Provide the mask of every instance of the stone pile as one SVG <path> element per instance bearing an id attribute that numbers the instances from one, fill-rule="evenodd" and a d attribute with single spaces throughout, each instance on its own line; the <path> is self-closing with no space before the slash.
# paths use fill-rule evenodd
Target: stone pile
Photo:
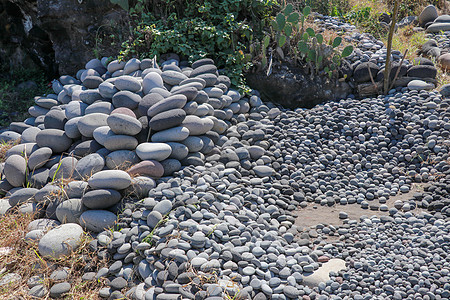
<path id="1" fill-rule="evenodd" d="M 142 60 L 132 59 L 127 62 L 113 61 L 106 65 L 104 60 L 93 59 L 86 64 L 85 69 L 78 71 L 76 78 L 66 75 L 53 82 L 54 94 L 35 98 L 35 105 L 28 110 L 32 117 L 22 122 L 12 123 L 9 129 L 0 134 L 1 141 L 20 140 L 19 144 L 8 150 L 5 162 L 2 166 L 2 180 L 0 185 L 8 200 L 2 200 L 2 214 L 10 207 L 21 206 L 19 210 L 30 211 L 45 210 L 47 217 L 56 218 L 60 221 L 81 222 L 85 228 L 95 231 L 96 225 L 91 223 L 103 217 L 105 221 L 100 227 L 114 224 L 114 214 L 106 210 L 115 206 L 122 198 L 124 191 L 130 190 L 138 182 L 149 190 L 154 184 L 154 179 L 170 175 L 185 165 L 204 165 L 204 155 L 212 151 L 221 134 L 227 130 L 231 117 L 249 111 L 248 99 L 242 99 L 237 91 L 229 89 L 231 83 L 228 77 L 219 74 L 213 61 L 209 59 L 197 60 L 191 67 L 180 65 L 176 56 L 158 66 L 155 60 L 147 59 Z M 57 180 L 70 181 L 65 187 L 54 184 Z"/>

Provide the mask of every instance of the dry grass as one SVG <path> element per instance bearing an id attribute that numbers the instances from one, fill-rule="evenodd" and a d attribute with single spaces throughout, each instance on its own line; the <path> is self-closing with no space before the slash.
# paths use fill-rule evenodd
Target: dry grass
<path id="1" fill-rule="evenodd" d="M 14 146 L 19 144 L 19 140 L 15 140 L 17 141 L 1 142 L 0 145 L 0 163 L 5 161 L 6 159 L 6 155 L 7 151 L 13 147 Z"/>
<path id="2" fill-rule="evenodd" d="M 0 287 L 0 299 L 33 299 L 28 294 L 28 289 L 27 282 L 29 278 L 37 275 L 41 277 L 44 284 L 48 291 L 54 283 L 50 278 L 50 274 L 57 269 L 68 268 L 69 272 L 68 280 L 71 284 L 71 289 L 64 299 L 98 299 L 98 290 L 102 285 L 101 281 L 82 282 L 81 277 L 84 274 L 86 266 L 94 271 L 104 266 L 107 262 L 101 261 L 88 248 L 90 239 L 86 237 L 77 251 L 68 256 L 56 260 L 48 259 L 43 259 L 39 254 L 37 243 L 24 241 L 24 237 L 27 232 L 27 226 L 34 219 L 34 215 L 26 215 L 15 213 L 10 213 L 0 218 L 0 279 L 5 275 L 9 273 L 15 273 L 20 275 L 22 279 L 7 286 Z M 51 299 L 48 296 L 43 299 Z"/>

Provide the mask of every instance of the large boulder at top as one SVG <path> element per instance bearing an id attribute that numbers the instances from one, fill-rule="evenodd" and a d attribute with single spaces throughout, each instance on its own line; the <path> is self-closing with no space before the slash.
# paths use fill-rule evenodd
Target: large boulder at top
<path id="1" fill-rule="evenodd" d="M 427 23 L 432 22 L 437 18 L 438 18 L 438 13 L 436 7 L 432 5 L 428 5 L 430 6 L 425 7 L 419 16 L 419 25 L 422 27 L 424 27 Z"/>
<path id="2" fill-rule="evenodd" d="M 248 85 L 252 88 L 258 90 L 264 100 L 282 104 L 285 107 L 294 108 L 299 107 L 310 108 L 320 103 L 330 100 L 345 98 L 352 91 L 346 82 L 339 82 L 331 80 L 326 76 L 315 76 L 312 80 L 310 75 L 305 73 L 303 69 L 298 67 L 287 65 L 274 65 L 273 70 L 271 75 L 267 76 L 265 71 L 261 71 L 250 73 L 246 75 Z M 374 77 L 377 75 L 375 71 Z"/>

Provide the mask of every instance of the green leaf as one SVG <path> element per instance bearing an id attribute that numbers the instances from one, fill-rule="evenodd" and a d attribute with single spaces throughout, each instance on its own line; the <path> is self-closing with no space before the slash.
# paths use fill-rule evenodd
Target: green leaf
<path id="1" fill-rule="evenodd" d="M 338 47 L 341 43 L 342 42 L 342 38 L 341 37 L 337 37 L 333 40 L 332 47 L 334 48 Z"/>
<path id="2" fill-rule="evenodd" d="M 261 61 L 262 66 L 263 70 L 267 65 L 267 58 L 268 57 L 264 56 Z"/>
<path id="3" fill-rule="evenodd" d="M 308 6 L 306 6 L 303 10 L 303 15 L 306 17 L 310 14 L 311 10 L 312 9 Z"/>
<path id="4" fill-rule="evenodd" d="M 292 4 L 288 4 L 284 10 L 284 14 L 287 16 L 292 13 L 293 9 L 293 8 Z"/>
<path id="5" fill-rule="evenodd" d="M 308 57 L 311 61 L 315 61 L 316 57 L 316 51 L 314 50 L 309 50 L 308 53 Z"/>
<path id="6" fill-rule="evenodd" d="M 276 17 L 276 21 L 278 26 L 279 31 L 282 31 L 284 29 L 286 22 L 285 16 L 283 14 L 279 13 Z"/>
<path id="7" fill-rule="evenodd" d="M 275 31 L 279 31 L 278 25 L 276 21 L 272 19 L 271 22 L 271 24 L 273 28 Z"/>
<path id="8" fill-rule="evenodd" d="M 286 36 L 289 37 L 291 37 L 292 31 L 292 26 L 290 24 L 286 24 L 284 31 Z"/>
<path id="9" fill-rule="evenodd" d="M 279 36 L 278 45 L 280 48 L 283 47 L 286 42 L 286 36 L 282 34 Z"/>
<path id="10" fill-rule="evenodd" d="M 314 37 L 315 35 L 315 33 L 313 29 L 311 28 L 307 28 L 306 31 L 310 37 Z"/>
<path id="11" fill-rule="evenodd" d="M 270 36 L 266 35 L 264 38 L 263 43 L 263 47 L 266 48 L 269 46 L 270 40 Z"/>
<path id="12" fill-rule="evenodd" d="M 319 56 L 317 59 L 318 64 L 320 65 L 321 64 L 323 60 L 323 56 Z"/>
<path id="13" fill-rule="evenodd" d="M 316 35 L 317 42 L 320 44 L 322 44 L 323 40 L 323 35 L 319 33 L 319 34 Z"/>
<path id="14" fill-rule="evenodd" d="M 295 12 L 291 14 L 287 17 L 287 22 L 293 23 L 297 23 L 299 21 L 299 17 L 300 17 L 298 13 L 296 12 Z"/>
<path id="15" fill-rule="evenodd" d="M 129 9 L 129 4 L 128 0 L 111 0 L 109 1 L 113 4 L 117 4 L 125 10 L 128 11 Z"/>
<path id="16" fill-rule="evenodd" d="M 308 50 L 308 46 L 305 41 L 299 41 L 297 47 L 298 45 L 298 49 L 301 53 L 306 54 Z"/>
<path id="17" fill-rule="evenodd" d="M 341 57 L 346 57 L 350 55 L 353 51 L 353 46 L 350 45 L 346 47 L 343 50 L 341 55 L 343 56 Z"/>
<path id="18" fill-rule="evenodd" d="M 324 70 L 327 74 L 329 72 L 329 68 L 326 66 L 324 69 Z"/>
<path id="19" fill-rule="evenodd" d="M 307 42 L 309 38 L 309 34 L 305 32 L 303 35 L 303 37 L 302 37 L 305 42 Z"/>

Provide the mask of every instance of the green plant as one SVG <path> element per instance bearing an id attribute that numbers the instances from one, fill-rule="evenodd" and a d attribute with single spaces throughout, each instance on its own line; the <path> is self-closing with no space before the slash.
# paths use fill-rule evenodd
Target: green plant
<path id="1" fill-rule="evenodd" d="M 215 62 L 219 69 L 225 69 L 234 86 L 244 88 L 243 74 L 251 65 L 251 57 L 249 53 L 249 46 L 253 40 L 262 37 L 262 30 L 272 12 L 276 1 L 270 0 L 229 0 L 221 1 L 199 0 L 192 1 L 182 0 L 178 1 L 162 0 L 152 3 L 151 13 L 147 2 L 139 0 L 134 7 L 129 8 L 130 15 L 132 20 L 132 32 L 130 38 L 122 44 L 122 50 L 118 58 L 125 59 L 132 57 L 152 57 L 171 52 L 179 54 L 182 58 L 192 62 L 198 59 L 206 57 L 214 58 Z M 122 6 L 123 1 L 114 1 Z"/>
<path id="2" fill-rule="evenodd" d="M 311 12 L 311 8 L 308 6 L 304 7 L 302 13 L 295 12 L 292 5 L 288 3 L 276 16 L 272 23 L 272 40 L 275 40 L 275 49 L 281 59 L 284 59 L 285 52 L 291 57 L 295 58 L 295 62 L 298 62 L 307 66 L 311 75 L 317 75 L 321 70 L 330 77 L 336 74 L 343 58 L 349 56 L 353 50 L 353 46 L 349 45 L 339 52 L 338 48 L 341 44 L 342 40 L 339 36 L 325 42 L 324 37 L 321 33 L 316 33 L 313 28 L 309 27 L 305 29 L 305 22 Z M 270 39 L 268 35 L 263 39 L 262 50 L 262 64 L 265 68 L 267 60 L 267 48 L 270 43 Z"/>

